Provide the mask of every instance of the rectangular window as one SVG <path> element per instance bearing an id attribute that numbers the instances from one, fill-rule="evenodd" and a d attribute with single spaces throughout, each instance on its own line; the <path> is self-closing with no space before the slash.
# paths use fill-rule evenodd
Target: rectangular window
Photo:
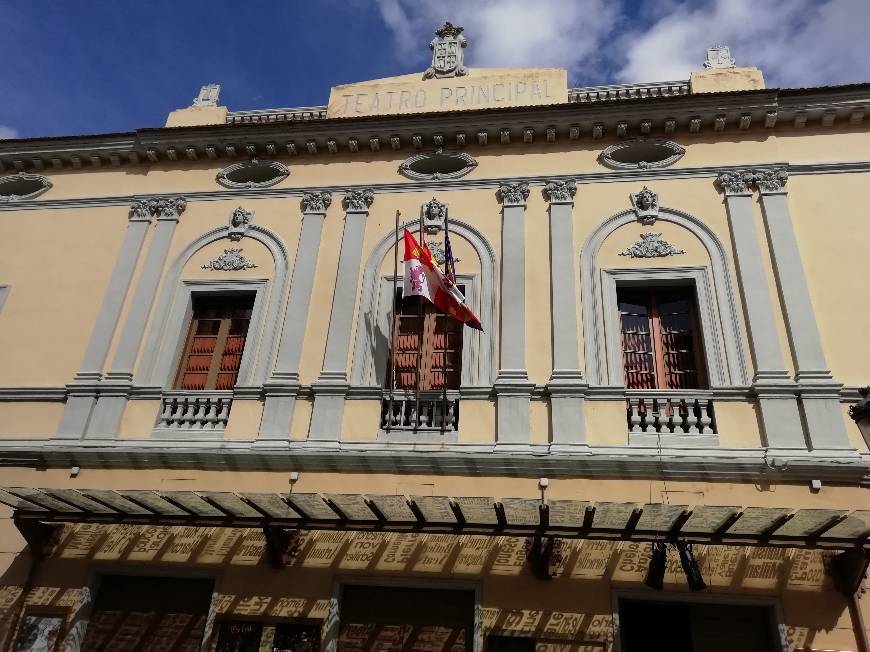
<path id="1" fill-rule="evenodd" d="M 620 315 L 625 384 L 628 389 L 699 389 L 708 386 L 699 333 L 694 287 L 621 287 L 616 290 Z"/>
<path id="2" fill-rule="evenodd" d="M 415 390 L 417 386 L 417 375 L 419 370 L 419 390 L 443 390 L 445 380 L 445 355 L 447 389 L 459 389 L 461 380 L 463 324 L 455 319 L 447 317 L 428 302 L 415 296 L 403 298 L 398 288 L 394 360 L 395 388 L 403 390 Z M 458 284 L 458 288 L 462 293 L 466 289 Z"/>
<path id="3" fill-rule="evenodd" d="M 236 383 L 244 349 L 255 297 L 253 293 L 213 296 L 193 296 L 193 314 L 175 385 L 175 389 L 190 390 L 223 390 L 232 389 Z"/>

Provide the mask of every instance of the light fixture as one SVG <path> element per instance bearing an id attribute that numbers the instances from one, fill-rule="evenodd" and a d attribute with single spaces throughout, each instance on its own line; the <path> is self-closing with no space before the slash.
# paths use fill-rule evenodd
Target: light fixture
<path id="1" fill-rule="evenodd" d="M 666 543 L 659 541 L 651 543 L 651 557 L 647 573 L 643 583 L 649 587 L 658 590 L 663 589 L 663 582 L 666 569 L 667 551 Z"/>
<path id="2" fill-rule="evenodd" d="M 689 589 L 694 592 L 704 590 L 707 586 L 702 577 L 697 561 L 694 556 L 692 550 L 692 545 L 685 541 L 677 541 L 676 546 L 679 553 L 681 565 L 686 576 Z"/>

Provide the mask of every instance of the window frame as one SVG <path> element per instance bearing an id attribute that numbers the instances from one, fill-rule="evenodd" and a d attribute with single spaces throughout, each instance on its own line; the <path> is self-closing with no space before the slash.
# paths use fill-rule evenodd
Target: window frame
<path id="1" fill-rule="evenodd" d="M 605 350 L 607 369 L 607 385 L 625 387 L 624 367 L 621 337 L 621 322 L 618 305 L 617 286 L 681 286 L 694 285 L 696 315 L 698 323 L 698 339 L 702 349 L 701 356 L 706 368 L 707 388 L 695 390 L 637 390 L 646 392 L 695 391 L 703 392 L 715 387 L 726 386 L 728 378 L 724 344 L 717 316 L 715 296 L 708 268 L 701 266 L 658 268 L 602 268 L 601 273 Z"/>
<path id="2" fill-rule="evenodd" d="M 179 290 L 176 294 L 165 328 L 167 342 L 171 345 L 161 348 L 155 367 L 154 377 L 165 392 L 202 393 L 214 392 L 219 390 L 175 390 L 175 382 L 189 333 L 190 325 L 193 314 L 193 299 L 195 295 L 212 297 L 226 295 L 246 293 L 255 293 L 251 318 L 237 378 L 236 387 L 247 386 L 253 382 L 251 376 L 255 362 L 257 345 L 265 335 L 264 329 L 270 325 L 264 323 L 263 310 L 269 284 L 269 279 L 230 279 L 226 280 L 192 279 L 182 281 Z"/>

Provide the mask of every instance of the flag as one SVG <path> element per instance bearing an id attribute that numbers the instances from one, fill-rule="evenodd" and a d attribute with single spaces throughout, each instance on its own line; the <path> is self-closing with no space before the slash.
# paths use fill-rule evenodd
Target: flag
<path id="1" fill-rule="evenodd" d="M 420 245 L 409 231 L 405 228 L 404 233 L 405 252 L 403 260 L 404 264 L 404 275 L 403 296 L 419 296 L 429 301 L 445 314 L 458 320 L 475 329 L 483 330 L 479 321 L 465 303 L 464 297 L 455 285 L 438 267 L 427 245 Z"/>

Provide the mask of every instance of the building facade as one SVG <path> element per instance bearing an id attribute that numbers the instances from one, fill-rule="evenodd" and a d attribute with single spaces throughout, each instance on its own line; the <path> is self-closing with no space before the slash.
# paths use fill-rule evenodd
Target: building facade
<path id="1" fill-rule="evenodd" d="M 234 112 L 219 104 L 218 86 L 206 86 L 190 107 L 171 112 L 166 126 L 129 133 L 0 141 L 0 459 L 3 463 L 0 520 L 0 649 L 17 650 L 560 650 L 866 650 L 865 543 L 870 530 L 870 464 L 860 389 L 870 379 L 870 313 L 857 299 L 865 293 L 870 135 L 864 119 L 870 85 L 768 90 L 758 69 L 736 67 L 726 47 L 710 48 L 704 67 L 684 81 L 571 89 L 564 69 L 468 69 L 463 30 L 448 23 L 436 33 L 427 72 L 333 87 L 327 106 Z M 396 218 L 442 259 L 448 227 L 459 287 L 484 330 L 465 329 L 402 294 Z"/>

